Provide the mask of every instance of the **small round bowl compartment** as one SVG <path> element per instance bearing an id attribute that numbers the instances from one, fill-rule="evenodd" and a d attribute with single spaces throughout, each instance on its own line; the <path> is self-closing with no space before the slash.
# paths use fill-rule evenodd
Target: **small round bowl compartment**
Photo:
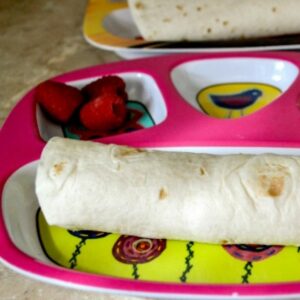
<path id="1" fill-rule="evenodd" d="M 167 118 L 167 111 L 163 97 L 158 86 L 152 77 L 143 73 L 129 73 L 116 74 L 119 76 L 126 82 L 126 91 L 128 95 L 128 99 L 127 107 L 130 117 L 130 121 L 125 124 L 125 128 L 112 133 L 112 135 L 117 135 L 147 128 L 160 124 Z M 36 116 L 39 133 L 42 139 L 46 141 L 55 136 L 66 137 L 77 139 L 90 140 L 97 138 L 110 136 L 108 135 L 104 136 L 100 136 L 95 133 L 87 131 L 76 124 L 72 124 L 65 126 L 58 125 L 46 117 L 39 105 L 37 105 Z M 81 89 L 86 85 L 103 76 L 99 76 L 82 80 L 67 82 L 67 84 Z"/>
<path id="2" fill-rule="evenodd" d="M 291 62 L 279 59 L 259 58 L 252 58 L 232 58 L 206 59 L 190 61 L 179 65 L 174 68 L 171 73 L 172 82 L 181 96 L 192 106 L 200 112 L 215 118 L 228 119 L 238 118 L 252 114 L 272 103 L 281 95 L 286 92 L 296 79 L 299 73 L 298 67 Z"/>

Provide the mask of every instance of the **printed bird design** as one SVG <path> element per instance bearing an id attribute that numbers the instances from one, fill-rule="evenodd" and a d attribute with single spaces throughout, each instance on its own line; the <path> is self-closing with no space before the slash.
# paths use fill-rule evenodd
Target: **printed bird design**
<path id="1" fill-rule="evenodd" d="M 227 117 L 231 119 L 233 110 L 238 111 L 236 110 L 240 110 L 240 113 L 242 117 L 244 114 L 243 109 L 244 109 L 250 106 L 255 103 L 258 98 L 262 96 L 262 91 L 258 89 L 251 89 L 236 94 L 224 95 L 217 95 L 213 94 L 209 95 L 214 104 L 219 107 L 230 110 Z"/>
<path id="2" fill-rule="evenodd" d="M 233 109 L 238 110 L 243 109 L 253 104 L 258 98 L 262 96 L 262 91 L 257 89 L 251 89 L 237 94 L 225 95 L 210 95 L 211 98 L 215 105 L 216 105 L 223 108 L 229 109 Z"/>

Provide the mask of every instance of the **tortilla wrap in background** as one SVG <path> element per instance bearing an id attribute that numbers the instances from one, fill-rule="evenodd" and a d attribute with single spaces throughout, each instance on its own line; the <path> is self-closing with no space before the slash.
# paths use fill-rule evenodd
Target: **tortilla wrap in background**
<path id="1" fill-rule="evenodd" d="M 36 192 L 42 210 L 48 223 L 70 229 L 96 230 L 152 238 L 167 238 L 221 244 L 257 244 L 300 245 L 300 157 L 282 156 L 272 154 L 252 155 L 213 155 L 179 152 L 149 151 L 114 145 L 104 145 L 99 143 L 79 141 L 61 138 L 52 138 L 45 147 L 38 165 L 36 184 Z"/>
<path id="2" fill-rule="evenodd" d="M 188 0 L 184 1 L 180 0 L 127 0 L 134 20 L 141 34 L 145 40 L 152 41 L 203 41 L 222 40 L 241 39 L 276 36 L 300 33 L 300 20 L 299 16 L 300 6 L 300 0 Z"/>

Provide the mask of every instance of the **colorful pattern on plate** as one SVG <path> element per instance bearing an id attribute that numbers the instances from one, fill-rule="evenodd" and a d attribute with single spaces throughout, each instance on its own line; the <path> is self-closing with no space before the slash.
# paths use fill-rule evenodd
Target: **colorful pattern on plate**
<path id="1" fill-rule="evenodd" d="M 200 107 L 207 115 L 218 118 L 230 119 L 231 118 L 238 118 L 252 114 L 273 102 L 276 98 L 280 96 L 281 92 L 278 88 L 270 85 L 258 83 L 226 83 L 224 84 L 220 84 L 207 87 L 198 92 L 196 101 Z"/>
<path id="2" fill-rule="evenodd" d="M 86 246 L 86 240 L 91 239 L 96 239 L 105 237 L 110 234 L 105 232 L 97 231 L 84 230 L 76 231 L 68 230 L 69 233 L 74 236 L 80 238 L 80 242 L 75 246 L 75 250 L 72 254 L 72 256 L 69 261 L 70 263 L 70 268 L 72 269 L 76 267 L 77 265 L 77 256 L 81 254 L 81 249 L 85 244 Z"/>
<path id="3" fill-rule="evenodd" d="M 243 244 L 239 245 L 227 245 L 223 246 L 226 251 L 231 255 L 236 258 L 247 262 L 244 267 L 244 269 L 246 272 L 242 277 L 242 283 L 249 283 L 249 278 L 252 274 L 253 262 L 258 262 L 276 254 L 280 252 L 283 248 L 282 246 L 278 246 L 256 245 L 246 245 Z"/>
<path id="4" fill-rule="evenodd" d="M 150 239 L 135 237 L 136 236 L 121 235 L 114 245 L 112 251 L 114 257 L 119 261 L 126 264 L 132 264 L 133 268 L 133 274 L 134 279 L 138 279 L 139 277 L 137 264 L 147 263 L 158 257 L 166 248 L 166 240 L 162 239 Z"/>
<path id="5" fill-rule="evenodd" d="M 135 101 L 128 101 L 127 106 L 128 112 L 128 116 L 127 120 L 123 126 L 119 129 L 115 131 L 107 133 L 96 131 L 91 131 L 86 129 L 82 127 L 76 122 L 63 127 L 64 136 L 70 138 L 84 140 L 89 140 L 109 136 L 120 134 L 137 130 L 151 127 L 155 125 L 155 123 L 151 115 L 145 106 L 141 102 Z"/>
<path id="6" fill-rule="evenodd" d="M 266 283 L 300 281 L 300 255 L 296 247 L 229 245 L 224 246 L 203 244 L 194 242 L 153 239 L 148 239 L 89 231 L 70 231 L 47 224 L 42 213 L 38 209 L 37 216 L 37 228 L 41 245 L 45 253 L 50 260 L 63 267 L 93 273 L 138 280 L 147 280 L 163 282 L 209 283 L 213 284 L 220 283 Z M 251 270 L 255 263 L 255 273 Z"/>

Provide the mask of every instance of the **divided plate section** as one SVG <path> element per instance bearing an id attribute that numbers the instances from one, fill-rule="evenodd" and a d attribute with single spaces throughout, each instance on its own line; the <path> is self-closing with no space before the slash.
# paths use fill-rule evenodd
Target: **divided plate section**
<path id="1" fill-rule="evenodd" d="M 123 73 L 119 74 L 114 74 L 121 77 L 126 82 L 126 90 L 129 100 L 127 105 L 128 113 L 128 119 L 122 127 L 116 131 L 106 135 L 97 132 L 86 130 L 76 122 L 63 126 L 58 125 L 48 119 L 42 111 L 38 105 L 36 117 L 40 135 L 44 141 L 48 141 L 53 136 L 61 136 L 77 139 L 89 140 L 110 135 L 117 135 L 147 128 L 160 124 L 167 118 L 167 112 L 165 102 L 157 84 L 151 76 L 143 73 Z M 103 76 L 91 78 L 83 80 L 66 83 L 79 89 Z"/>
<path id="2" fill-rule="evenodd" d="M 179 65 L 172 70 L 171 77 L 174 85 L 182 97 L 192 106 L 199 111 L 212 117 L 224 119 L 238 118 L 252 114 L 270 104 L 287 91 L 299 74 L 299 70 L 297 66 L 290 62 L 280 59 L 258 58 L 220 58 L 216 59 L 207 59 L 190 61 Z"/>
<path id="3" fill-rule="evenodd" d="M 155 239 L 149 239 L 99 232 L 82 230 L 78 231 L 70 231 L 47 224 L 38 206 L 38 202 L 34 190 L 37 162 L 33 162 L 17 170 L 6 182 L 3 193 L 3 212 L 5 224 L 10 238 L 16 247 L 38 261 L 59 265 L 67 269 L 79 270 L 86 273 L 107 275 L 120 278 L 161 282 L 210 284 L 273 283 L 299 281 L 300 277 L 300 263 L 298 249 L 294 247 L 286 247 L 247 245 L 224 246 L 195 243 L 191 241 L 178 241 Z M 181 149 L 177 148 L 167 149 L 175 151 L 187 151 L 220 154 L 246 153 L 255 154 L 270 152 L 274 153 L 292 155 L 300 155 L 299 149 L 269 148 L 237 148 L 231 149 L 219 147 L 215 148 L 206 148 L 189 148 Z"/>

